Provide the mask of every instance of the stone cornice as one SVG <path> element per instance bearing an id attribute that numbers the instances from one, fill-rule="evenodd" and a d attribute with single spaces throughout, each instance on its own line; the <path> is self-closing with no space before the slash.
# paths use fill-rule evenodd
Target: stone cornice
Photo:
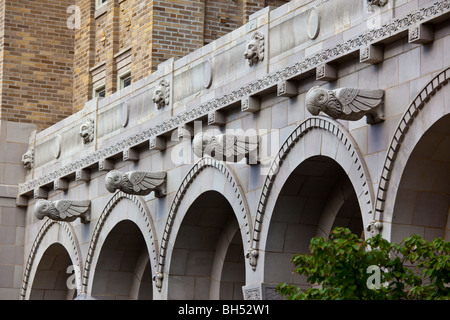
<path id="1" fill-rule="evenodd" d="M 279 83 L 294 78 L 299 78 L 313 71 L 318 67 L 353 53 L 370 45 L 385 41 L 395 36 L 406 36 L 409 29 L 424 23 L 429 23 L 445 14 L 450 13 L 450 0 L 440 0 L 429 4 L 402 17 L 395 19 L 379 28 L 369 30 L 350 39 L 327 48 L 315 54 L 249 83 L 242 87 L 220 97 L 211 100 L 199 106 L 192 108 L 154 126 L 120 141 L 110 146 L 90 154 L 76 161 L 42 176 L 19 185 L 19 196 L 31 193 L 34 189 L 51 184 L 56 180 L 73 174 L 78 170 L 93 166 L 101 160 L 112 157 L 128 149 L 147 142 L 150 139 L 171 132 L 186 123 L 191 122 L 208 115 L 212 111 L 223 109 L 235 105 L 247 97 L 254 95 L 261 95 L 263 91 L 272 90 Z"/>

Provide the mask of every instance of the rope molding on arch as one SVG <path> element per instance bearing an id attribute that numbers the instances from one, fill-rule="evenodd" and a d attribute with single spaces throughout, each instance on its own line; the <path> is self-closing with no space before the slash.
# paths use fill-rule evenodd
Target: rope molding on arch
<path id="1" fill-rule="evenodd" d="M 262 225 L 268 199 L 274 183 L 277 174 L 284 161 L 293 147 L 302 137 L 313 129 L 321 129 L 329 132 L 336 136 L 345 147 L 350 155 L 354 163 L 357 167 L 358 175 L 365 198 L 366 204 L 372 209 L 368 212 L 369 216 L 373 214 L 373 209 L 372 192 L 370 183 L 370 178 L 361 156 L 359 150 L 356 146 L 356 143 L 346 129 L 336 121 L 330 118 L 322 116 L 311 117 L 303 121 L 291 134 L 285 141 L 281 147 L 278 153 L 273 160 L 267 176 L 264 182 L 258 204 L 253 232 L 252 247 L 256 257 L 261 234 Z M 254 264 L 254 271 L 256 267 L 256 260 L 249 262 Z"/>
<path id="2" fill-rule="evenodd" d="M 166 253 L 168 246 L 168 242 L 172 229 L 174 220 L 183 199 L 189 187 L 195 179 L 204 169 L 209 167 L 214 168 L 220 171 L 231 185 L 238 201 L 240 211 L 235 213 L 236 215 L 240 214 L 242 219 L 246 221 L 245 225 L 244 225 L 247 236 L 246 242 L 250 244 L 251 239 L 250 235 L 251 227 L 251 221 L 249 217 L 248 207 L 245 200 L 241 194 L 240 186 L 237 180 L 225 163 L 208 157 L 200 159 L 189 171 L 184 178 L 178 189 L 172 202 L 165 226 L 161 244 L 159 256 L 158 274 L 155 278 L 157 288 L 161 289 L 162 286 L 163 272 L 166 260 Z"/>
<path id="3" fill-rule="evenodd" d="M 377 220 L 381 221 L 383 217 L 385 203 L 389 188 L 390 176 L 394 166 L 395 160 L 401 145 L 410 126 L 417 116 L 419 112 L 436 92 L 449 82 L 450 74 L 450 68 L 447 68 L 434 77 L 420 92 L 412 102 L 404 113 L 395 131 L 388 149 L 383 166 L 376 198 L 375 212 L 377 215 Z"/>
<path id="4" fill-rule="evenodd" d="M 39 247 L 42 241 L 49 230 L 55 225 L 60 225 L 67 234 L 71 243 L 74 254 L 74 265 L 80 267 L 80 261 L 78 253 L 78 249 L 76 241 L 72 228 L 68 223 L 60 221 L 55 221 L 47 218 L 36 236 L 29 254 L 25 268 L 20 295 L 20 299 L 23 300 L 26 298 L 31 270 Z"/>
<path id="5" fill-rule="evenodd" d="M 151 243 L 151 249 L 155 256 L 153 263 L 153 270 L 156 270 L 156 257 L 158 256 L 157 241 L 153 224 L 144 203 L 136 195 L 129 195 L 119 191 L 114 194 L 113 196 L 108 202 L 102 212 L 93 231 L 87 255 L 82 278 L 82 292 L 86 294 L 92 261 L 97 245 L 100 234 L 107 219 L 114 208 L 121 200 L 126 199 L 130 200 L 136 205 L 146 224 L 147 230 L 147 234 L 149 235 Z"/>

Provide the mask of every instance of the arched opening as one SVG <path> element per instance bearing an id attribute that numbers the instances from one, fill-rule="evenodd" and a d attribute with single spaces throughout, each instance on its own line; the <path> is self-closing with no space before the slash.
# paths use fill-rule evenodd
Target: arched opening
<path id="1" fill-rule="evenodd" d="M 123 220 L 116 225 L 109 233 L 102 247 L 96 267 L 93 280 L 91 295 L 96 299 L 114 300 L 115 299 L 123 299 L 137 300 L 152 299 L 152 279 L 147 248 L 142 233 L 134 222 L 127 220 Z"/>
<path id="2" fill-rule="evenodd" d="M 58 243 L 54 243 L 48 247 L 41 259 L 37 268 L 30 294 L 30 300 L 72 300 L 76 295 L 76 286 L 73 280 L 74 269 L 70 268 L 73 264 L 67 251 L 64 246 Z"/>
<path id="3" fill-rule="evenodd" d="M 241 235 L 236 217 L 231 206 L 224 196 L 216 191 L 207 191 L 202 194 L 191 204 L 182 221 L 175 242 L 171 257 L 170 272 L 168 279 L 168 298 L 193 300 L 206 299 L 222 299 L 233 300 L 243 299 L 242 287 L 245 283 L 245 260 Z"/>
<path id="4" fill-rule="evenodd" d="M 434 123 L 422 136 L 415 146 L 407 161 L 398 187 L 393 214 L 391 235 L 393 242 L 399 242 L 404 238 L 412 234 L 418 234 L 430 241 L 438 237 L 449 240 L 450 236 L 449 214 L 450 198 L 450 115 L 446 115 Z"/>
<path id="5" fill-rule="evenodd" d="M 314 156 L 305 160 L 292 171 L 280 191 L 275 204 L 271 218 L 265 249 L 264 283 L 275 285 L 284 282 L 298 285 L 302 287 L 307 286 L 306 280 L 292 272 L 293 267 L 291 260 L 296 253 L 308 253 L 311 238 L 315 236 L 328 237 L 332 228 L 339 226 L 348 228 L 357 235 L 363 236 L 363 223 L 359 203 L 354 189 L 349 178 L 341 166 L 334 160 L 325 156 Z"/>

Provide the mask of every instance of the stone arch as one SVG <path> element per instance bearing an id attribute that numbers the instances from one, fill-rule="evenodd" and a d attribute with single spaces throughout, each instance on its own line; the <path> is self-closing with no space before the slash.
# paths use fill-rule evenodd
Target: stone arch
<path id="1" fill-rule="evenodd" d="M 429 129 L 438 121 L 446 116 L 450 113 L 450 107 L 446 99 L 448 90 L 442 90 L 449 80 L 450 74 L 450 68 L 447 68 L 434 77 L 420 92 L 405 111 L 394 133 L 389 146 L 381 173 L 380 181 L 377 192 L 375 209 L 376 216 L 376 220 L 382 221 L 383 225 L 382 235 L 388 240 L 392 239 L 391 229 L 393 220 L 394 208 L 400 183 L 407 163 L 415 147 L 426 132 Z"/>
<path id="2" fill-rule="evenodd" d="M 256 250 L 262 249 L 267 238 L 272 213 L 279 193 L 292 172 L 304 161 L 315 156 L 324 156 L 330 158 L 342 167 L 349 178 L 357 196 L 362 216 L 363 226 L 366 227 L 373 218 L 373 192 L 369 173 L 362 156 L 356 143 L 352 137 L 342 125 L 330 118 L 319 116 L 306 119 L 296 128 L 283 144 L 273 161 L 263 185 L 261 194 L 258 204 L 253 232 L 252 248 Z M 295 148 L 298 153 L 290 153 Z"/>
<path id="3" fill-rule="evenodd" d="M 152 287 L 153 283 L 151 276 L 146 278 L 146 273 L 151 272 L 151 270 L 146 270 L 151 268 L 149 262 L 150 258 L 146 250 L 142 250 L 137 260 L 134 272 L 136 276 L 132 281 L 131 287 L 132 287 L 130 294 L 132 294 L 132 300 L 147 300 L 151 299 L 149 292 L 152 293 L 152 288 L 149 290 L 144 290 L 148 287 Z M 142 292 L 146 293 L 145 294 L 145 298 L 141 299 Z M 148 279 L 150 281 L 144 281 Z"/>
<path id="4" fill-rule="evenodd" d="M 215 256 L 211 272 L 212 276 L 210 288 L 210 296 L 212 300 L 220 300 L 220 285 L 227 253 L 228 253 L 228 250 L 222 250 L 218 249 Z M 224 229 L 224 233 L 230 236 L 220 238 L 216 248 L 229 248 L 233 238 L 238 233 L 238 229 L 236 224 L 229 222 Z"/>
<path id="5" fill-rule="evenodd" d="M 52 219 L 47 219 L 40 229 L 34 241 L 29 254 L 25 268 L 20 295 L 20 299 L 23 300 L 29 299 L 31 290 L 30 290 L 34 280 L 39 263 L 47 249 L 52 245 L 57 243 L 62 245 L 66 250 L 73 264 L 74 267 L 80 271 L 74 273 L 77 292 L 79 295 L 81 288 L 81 267 L 82 269 L 81 253 L 78 241 L 74 231 L 71 225 L 65 222 L 50 220 Z"/>
<path id="6" fill-rule="evenodd" d="M 156 273 L 158 250 L 156 234 L 152 219 L 146 204 L 141 197 L 133 195 L 129 195 L 120 191 L 115 193 L 106 205 L 99 218 L 93 232 L 88 251 L 82 278 L 82 292 L 90 294 L 92 287 L 93 281 L 92 270 L 94 272 L 101 252 L 101 249 L 110 231 L 118 224 L 123 221 L 130 221 L 134 223 L 141 232 L 145 241 L 149 255 L 152 275 Z M 116 210 L 115 215 L 110 215 L 118 205 L 122 205 L 126 206 L 126 210 Z"/>
<path id="7" fill-rule="evenodd" d="M 169 212 L 163 234 L 160 251 L 158 270 L 159 280 L 156 285 L 160 291 L 163 284 L 162 280 L 164 275 L 169 273 L 170 263 L 172 252 L 178 231 L 181 225 L 183 219 L 189 209 L 191 203 L 198 197 L 208 191 L 215 191 L 221 194 L 228 202 L 232 208 L 239 227 L 244 252 L 248 251 L 251 240 L 251 217 L 246 198 L 239 182 L 229 167 L 223 163 L 211 158 L 202 158 L 192 167 L 185 177 L 176 193 Z M 196 181 L 200 181 L 196 188 L 191 187 Z"/>

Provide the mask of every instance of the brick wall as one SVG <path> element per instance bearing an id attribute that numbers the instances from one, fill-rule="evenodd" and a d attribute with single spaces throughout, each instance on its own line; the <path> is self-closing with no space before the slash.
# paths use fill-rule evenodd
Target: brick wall
<path id="1" fill-rule="evenodd" d="M 22 0 L 4 0 L 3 48 L 2 71 L 1 119 L 18 122 L 32 122 L 42 129 L 72 114 L 72 92 L 74 47 L 74 31 L 67 28 L 67 8 L 72 4 L 74 0 L 63 0 L 59 1 L 47 0 L 34 1 Z"/>
<path id="2" fill-rule="evenodd" d="M 36 124 L 39 130 L 47 127 L 82 109 L 87 101 L 93 98 L 92 68 L 104 64 L 106 96 L 117 91 L 117 63 L 115 58 L 118 53 L 131 49 L 131 65 L 132 81 L 137 81 L 147 76 L 155 70 L 159 64 L 172 57 L 180 58 L 239 27 L 247 21 L 249 15 L 268 5 L 279 5 L 287 2 L 279 0 L 109 0 L 103 8 L 96 8 L 94 0 L 64 0 L 60 1 L 48 0 L 31 1 L 25 0 L 8 0 L 0 2 L 0 13 L 4 6 L 5 15 L 0 14 L 0 46 L 5 48 L 1 51 L 0 68 L 2 75 L 0 79 L 1 104 L 0 111 L 1 119 L 19 122 L 30 122 Z M 66 9 L 71 5 L 76 5 L 80 8 L 81 28 L 73 31 L 67 27 L 67 21 L 70 15 Z M 1 20 L 4 16 L 4 24 Z"/>
<path id="3" fill-rule="evenodd" d="M 88 101 L 92 98 L 92 87 L 90 73 L 90 68 L 95 65 L 94 47 L 95 22 L 94 18 L 95 4 L 93 0 L 77 0 L 76 5 L 80 8 L 81 18 L 81 28 L 75 31 L 75 42 L 74 44 L 75 50 L 73 66 L 74 71 L 73 78 L 73 103 L 74 111 L 80 110 L 84 105 Z"/>
<path id="4" fill-rule="evenodd" d="M 204 42 L 209 43 L 241 26 L 243 22 L 243 1 L 227 0 L 206 0 L 205 24 L 204 33 Z"/>
<path id="5" fill-rule="evenodd" d="M 3 84 L 3 62 L 4 42 L 4 11 L 5 3 L 4 1 L 0 1 L 0 96 L 1 98 Z M 0 108 L 0 119 L 1 117 L 1 112 L 2 114 L 1 107 Z M 0 100 L 0 107 L 1 105 L 1 99 Z"/>

